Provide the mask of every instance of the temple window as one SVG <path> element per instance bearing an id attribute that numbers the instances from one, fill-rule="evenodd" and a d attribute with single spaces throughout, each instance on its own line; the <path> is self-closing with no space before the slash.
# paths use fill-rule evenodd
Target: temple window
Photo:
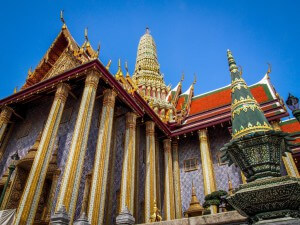
<path id="1" fill-rule="evenodd" d="M 193 171 L 198 169 L 198 162 L 197 158 L 193 158 L 185 160 L 184 161 L 184 171 L 187 172 Z"/>

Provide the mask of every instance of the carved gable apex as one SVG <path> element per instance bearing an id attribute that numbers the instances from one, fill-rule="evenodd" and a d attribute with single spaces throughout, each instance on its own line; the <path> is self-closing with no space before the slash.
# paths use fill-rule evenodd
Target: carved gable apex
<path id="1" fill-rule="evenodd" d="M 67 49 L 66 48 L 64 52 L 63 52 L 55 63 L 50 70 L 46 75 L 43 80 L 50 78 L 73 68 L 81 64 L 81 62 L 74 57 L 74 54 Z"/>

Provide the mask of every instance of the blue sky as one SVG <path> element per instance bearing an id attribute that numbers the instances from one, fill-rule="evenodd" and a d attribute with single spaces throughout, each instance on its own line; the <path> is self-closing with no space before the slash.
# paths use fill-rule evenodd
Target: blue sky
<path id="1" fill-rule="evenodd" d="M 193 74 L 197 73 L 197 83 L 195 89 L 195 94 L 206 92 L 229 84 L 230 80 L 226 55 L 226 49 L 231 49 L 238 64 L 242 66 L 244 78 L 249 85 L 257 82 L 263 77 L 267 70 L 267 62 L 272 63 L 271 81 L 281 96 L 286 99 L 289 91 L 300 98 L 299 79 L 300 69 L 299 65 L 300 41 L 300 1 L 266 1 L 233 1 L 168 1 L 164 0 L 156 1 L 99 1 L 93 0 L 79 1 L 39 0 L 25 1 L 2 1 L 0 17 L 1 33 L 0 37 L 1 49 L 0 63 L 1 68 L 0 98 L 10 95 L 15 86 L 21 87 L 25 80 L 29 66 L 35 67 L 59 32 L 62 24 L 59 19 L 59 11 L 64 8 L 67 25 L 74 38 L 79 44 L 83 43 L 85 26 L 89 28 L 89 37 L 93 46 L 97 47 L 98 42 L 101 42 L 100 60 L 105 64 L 112 58 L 111 72 L 115 73 L 117 69 L 117 60 L 128 61 L 130 73 L 134 70 L 137 47 L 139 39 L 145 32 L 145 27 L 149 26 L 157 46 L 159 63 L 164 74 L 166 83 L 175 86 L 180 79 L 183 70 L 185 74 L 183 89 L 187 89 L 193 80 Z"/>

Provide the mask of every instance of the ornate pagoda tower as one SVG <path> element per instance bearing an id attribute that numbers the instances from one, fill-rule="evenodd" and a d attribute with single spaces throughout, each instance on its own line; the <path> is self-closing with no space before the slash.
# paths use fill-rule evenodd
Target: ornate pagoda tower
<path id="1" fill-rule="evenodd" d="M 167 101 L 167 96 L 170 91 L 170 87 L 166 86 L 164 81 L 163 76 L 160 71 L 160 66 L 158 62 L 156 46 L 155 42 L 153 38 L 150 34 L 149 28 L 146 28 L 146 32 L 140 39 L 138 47 L 137 54 L 135 69 L 132 79 L 138 87 L 138 91 L 160 117 L 163 121 L 168 121 L 173 119 L 172 116 L 175 109 L 172 104 Z"/>

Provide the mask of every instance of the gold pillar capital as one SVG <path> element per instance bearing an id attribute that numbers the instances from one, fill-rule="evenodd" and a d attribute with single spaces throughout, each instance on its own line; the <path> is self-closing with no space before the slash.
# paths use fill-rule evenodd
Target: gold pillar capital
<path id="1" fill-rule="evenodd" d="M 198 130 L 198 133 L 197 131 L 199 138 L 199 140 L 206 141 L 207 141 L 207 135 L 208 137 L 207 133 L 207 129 L 201 129 L 203 130 Z"/>
<path id="2" fill-rule="evenodd" d="M 66 101 L 70 88 L 71 89 L 69 85 L 64 83 L 61 83 L 57 85 L 57 89 L 55 95 L 55 99 L 57 100 L 59 99 L 64 102 Z"/>
<path id="3" fill-rule="evenodd" d="M 103 102 L 103 106 L 113 107 L 115 103 L 115 99 L 117 95 L 117 93 L 112 89 L 106 89 L 103 91 L 104 97 Z"/>
<path id="4" fill-rule="evenodd" d="M 146 127 L 146 135 L 149 135 L 154 136 L 155 128 L 155 123 L 152 121 L 147 121 L 146 123 L 145 121 Z"/>
<path id="5" fill-rule="evenodd" d="M 126 115 L 126 129 L 129 128 L 135 128 L 136 126 L 136 124 L 137 114 L 133 112 L 128 112 Z"/>
<path id="6" fill-rule="evenodd" d="M 2 110 L 0 114 L 0 124 L 4 123 L 8 123 L 12 114 L 13 110 L 13 109 L 7 106 L 3 106 L 2 109 Z"/>
<path id="7" fill-rule="evenodd" d="M 100 74 L 97 72 L 93 70 L 89 73 L 88 74 L 85 81 L 85 86 L 88 86 L 96 89 L 98 85 L 99 81 Z"/>

